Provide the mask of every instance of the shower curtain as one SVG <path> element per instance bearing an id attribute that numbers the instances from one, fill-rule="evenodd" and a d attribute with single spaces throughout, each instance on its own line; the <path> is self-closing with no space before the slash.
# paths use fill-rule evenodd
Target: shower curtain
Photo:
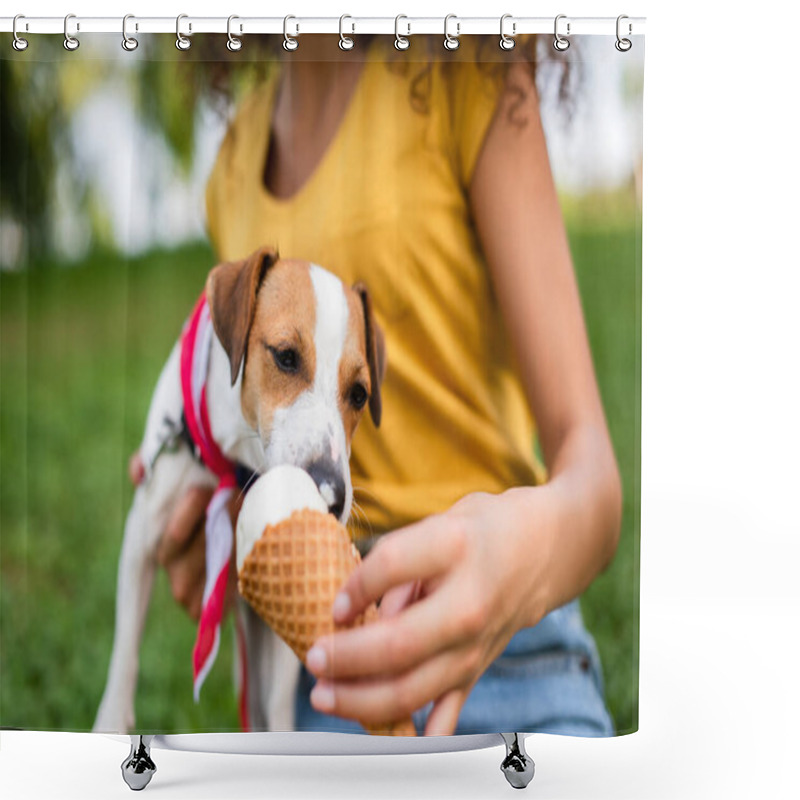
<path id="1" fill-rule="evenodd" d="M 547 36 L 519 36 L 513 49 L 498 48 L 496 36 L 463 36 L 457 49 L 442 48 L 442 37 L 412 36 L 404 50 L 390 37 L 354 36 L 351 49 L 338 47 L 339 37 L 301 37 L 294 51 L 278 37 L 250 36 L 228 49 L 220 36 L 147 37 L 133 50 L 111 34 L 87 34 L 71 52 L 58 37 L 32 37 L 26 50 L 0 47 L 0 727 L 40 730 L 176 733 L 284 729 L 363 733 L 395 717 L 411 719 L 404 735 L 520 731 L 608 737 L 638 728 L 639 452 L 643 41 L 621 51 L 612 36 L 574 37 L 563 51 Z M 356 631 L 338 630 L 300 658 L 283 656 L 270 673 L 254 640 L 264 623 L 242 595 L 236 560 L 238 505 L 261 474 L 285 460 L 322 482 L 297 454 L 317 423 L 280 421 L 323 383 L 322 374 L 335 376 L 323 403 L 345 445 L 331 459 L 341 472 L 341 518 L 362 562 L 341 602 L 379 601 L 372 620 Z M 229 359 L 236 403 L 223 412 L 212 388 L 198 416 L 228 414 L 256 443 L 256 464 L 228 441 L 215 443 L 231 470 L 216 470 L 181 396 L 177 414 L 155 392 L 161 374 L 177 377 L 189 333 L 204 320 L 207 346 Z M 184 458 L 204 486 L 161 498 L 161 530 L 127 543 L 156 566 L 147 614 L 125 606 L 123 534 L 135 497 L 152 496 L 170 458 Z M 223 321 L 236 293 L 221 298 L 224 274 L 241 283 L 257 264 L 238 357 Z M 111 681 L 115 635 L 128 638 L 141 616 L 141 642 L 117 659 L 133 664 L 134 683 Z M 341 302 L 341 344 L 314 332 Z M 270 686 L 289 686 L 266 710 Z M 212 507 L 223 483 L 232 502 Z M 148 408 L 159 417 L 148 440 Z M 279 434 L 291 442 L 273 458 Z"/>

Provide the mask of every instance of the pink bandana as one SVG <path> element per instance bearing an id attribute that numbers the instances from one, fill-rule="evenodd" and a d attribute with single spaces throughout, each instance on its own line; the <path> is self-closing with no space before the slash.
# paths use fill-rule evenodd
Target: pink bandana
<path id="1" fill-rule="evenodd" d="M 206 511 L 206 576 L 199 627 L 193 653 L 194 699 L 198 701 L 201 687 L 215 660 L 219 646 L 221 625 L 233 544 L 233 531 L 227 505 L 237 487 L 235 464 L 224 455 L 214 439 L 207 407 L 206 388 L 210 349 L 213 331 L 208 304 L 203 292 L 184 329 L 181 344 L 180 374 L 185 418 L 189 434 L 199 450 L 202 461 L 220 481 Z M 242 677 L 240 705 L 243 725 L 247 730 L 245 691 L 246 685 Z M 240 641 L 241 673 L 246 673 L 241 636 L 241 625 L 236 625 Z"/>

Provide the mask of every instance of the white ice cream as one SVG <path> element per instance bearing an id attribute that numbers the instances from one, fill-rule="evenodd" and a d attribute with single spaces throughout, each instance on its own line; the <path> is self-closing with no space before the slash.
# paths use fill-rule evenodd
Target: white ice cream
<path id="1" fill-rule="evenodd" d="M 322 498 L 314 481 L 305 471 L 297 467 L 283 465 L 271 469 L 252 484 L 246 495 L 238 518 L 236 532 L 237 571 L 241 571 L 242 564 L 257 540 L 261 538 L 265 526 L 276 524 L 289 516 L 295 511 L 307 508 L 327 514 L 328 506 Z"/>

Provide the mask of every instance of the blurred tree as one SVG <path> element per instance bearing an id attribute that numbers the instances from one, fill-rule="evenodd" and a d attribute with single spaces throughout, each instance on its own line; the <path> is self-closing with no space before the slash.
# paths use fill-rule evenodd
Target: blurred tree
<path id="1" fill-rule="evenodd" d="M 0 219 L 9 218 L 23 224 L 26 230 L 25 246 L 31 257 L 49 250 L 51 204 L 48 199 L 52 192 L 55 164 L 63 147 L 66 121 L 63 109 L 51 87 L 58 84 L 56 72 L 58 64 L 52 61 L 37 62 L 35 71 L 20 59 L 4 59 L 0 60 Z"/>
<path id="2" fill-rule="evenodd" d="M 195 148 L 198 105 L 205 100 L 224 114 L 242 89 L 253 82 L 256 72 L 263 73 L 262 47 L 252 46 L 250 58 L 235 57 L 225 49 L 221 36 L 198 41 L 188 52 L 177 52 L 168 37 L 143 41 L 135 57 L 115 49 L 100 55 L 86 47 L 65 57 L 58 37 L 37 37 L 34 52 L 4 54 L 0 61 L 0 220 L 16 223 L 23 235 L 22 263 L 35 263 L 47 255 L 59 255 L 55 215 L 57 204 L 72 203 L 91 222 L 92 242 L 113 246 L 104 204 L 75 161 L 71 123 L 75 111 L 105 82 L 115 77 L 129 84 L 139 126 L 163 138 L 178 167 L 185 173 L 190 171 Z"/>

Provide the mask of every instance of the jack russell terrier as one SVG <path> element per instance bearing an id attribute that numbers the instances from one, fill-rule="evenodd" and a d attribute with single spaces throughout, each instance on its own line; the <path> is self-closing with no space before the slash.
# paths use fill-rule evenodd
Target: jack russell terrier
<path id="1" fill-rule="evenodd" d="M 366 405 L 376 427 L 381 417 L 380 387 L 385 370 L 383 334 L 374 319 L 367 290 L 361 283 L 349 288 L 329 272 L 309 262 L 280 258 L 274 250 L 261 248 L 244 260 L 220 264 L 209 273 L 206 289 L 160 375 L 149 410 L 140 453 L 145 464 L 145 480 L 137 487 L 126 523 L 118 570 L 114 640 L 107 682 L 93 730 L 123 734 L 135 727 L 134 704 L 140 642 L 156 568 L 158 546 L 175 504 L 190 486 L 215 487 L 224 500 L 236 489 L 233 476 L 238 465 L 258 474 L 284 463 L 302 468 L 312 477 L 330 511 L 345 525 L 351 511 L 353 491 L 349 471 L 350 441 Z M 299 663 L 292 652 L 239 597 L 247 664 L 245 694 L 248 725 L 251 730 L 292 730 Z M 232 538 L 226 504 L 212 501 L 207 512 L 206 588 L 195 655 L 195 697 L 216 653 Z M 210 538 L 212 517 L 222 521 L 222 533 Z M 217 617 L 203 633 L 205 612 Z"/>

